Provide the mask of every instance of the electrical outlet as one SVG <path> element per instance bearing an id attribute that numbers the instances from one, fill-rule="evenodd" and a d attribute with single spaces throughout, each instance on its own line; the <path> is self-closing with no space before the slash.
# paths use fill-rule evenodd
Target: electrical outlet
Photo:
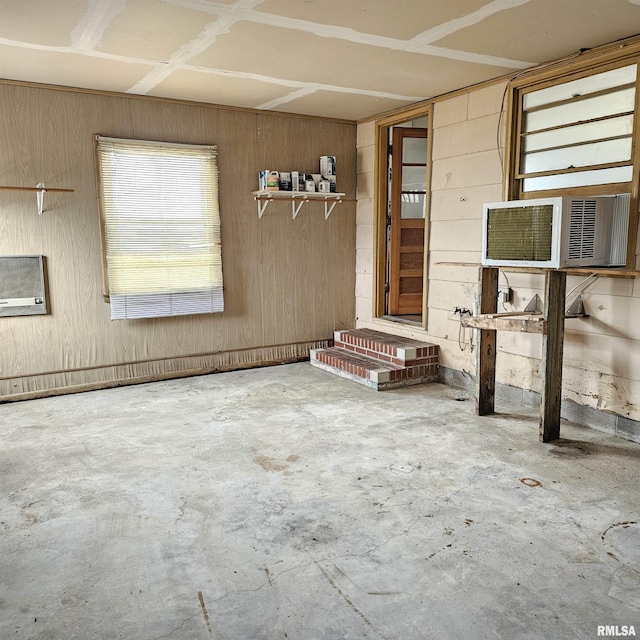
<path id="1" fill-rule="evenodd" d="M 472 310 L 468 308 L 457 306 L 447 311 L 447 320 L 459 322 L 462 317 L 473 317 L 474 314 Z"/>
<path id="2" fill-rule="evenodd" d="M 455 306 L 453 313 L 454 316 L 459 316 L 461 317 L 466 315 L 470 317 L 473 316 L 473 312 L 470 309 L 462 307 L 463 308 Z"/>
<path id="3" fill-rule="evenodd" d="M 512 301 L 512 289 L 509 287 L 498 290 L 498 302 L 503 305 Z"/>

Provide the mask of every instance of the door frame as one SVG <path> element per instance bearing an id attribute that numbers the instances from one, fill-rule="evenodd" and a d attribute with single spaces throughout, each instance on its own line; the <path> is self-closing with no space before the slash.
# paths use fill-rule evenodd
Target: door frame
<path id="1" fill-rule="evenodd" d="M 431 188 L 432 151 L 433 137 L 433 105 L 430 103 L 393 113 L 375 122 L 375 128 L 374 205 L 374 214 L 373 307 L 373 318 L 381 318 L 386 315 L 385 302 L 385 279 L 387 254 L 386 241 L 386 224 L 388 197 L 388 149 L 390 128 L 424 116 L 428 116 L 427 137 L 427 181 L 423 272 L 422 329 L 427 329 L 429 258 Z"/>
<path id="2" fill-rule="evenodd" d="M 387 258 L 388 264 L 387 283 L 388 287 L 386 303 L 387 307 L 387 313 L 391 316 L 408 314 L 412 315 L 418 313 L 422 319 L 423 307 L 423 283 L 421 278 L 419 293 L 403 293 L 401 282 L 404 277 L 402 265 L 403 247 L 403 231 L 411 228 L 419 230 L 421 246 L 419 251 L 409 252 L 414 255 L 422 255 L 422 264 L 424 264 L 424 232 L 426 220 L 426 171 L 428 163 L 428 153 L 426 146 L 428 139 L 428 130 L 424 128 L 394 126 L 392 131 L 391 172 L 390 216 L 388 220 L 390 227 L 389 241 L 387 248 L 390 253 Z M 425 143 L 424 170 L 425 188 L 424 218 L 402 218 L 402 200 L 405 164 L 403 156 L 404 144 L 407 139 L 423 139 Z M 415 299 L 415 306 L 410 309 L 401 310 L 410 302 L 406 298 Z M 423 267 L 416 274 L 422 275 Z"/>

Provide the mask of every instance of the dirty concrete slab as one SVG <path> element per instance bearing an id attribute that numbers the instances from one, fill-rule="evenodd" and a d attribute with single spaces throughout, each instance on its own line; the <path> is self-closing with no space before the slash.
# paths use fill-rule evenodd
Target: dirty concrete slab
<path id="1" fill-rule="evenodd" d="M 537 414 L 529 408 L 502 405 L 497 416 L 477 417 L 469 394 L 437 383 L 377 393 L 301 363 L 169 381 L 3 405 L 0 411 L 0 637 L 38 640 L 75 638 L 116 639 L 317 640 L 376 639 L 552 639 L 596 638 L 599 625 L 633 625 L 640 634 L 640 445 L 564 423 L 561 442 L 543 445 L 537 441 Z"/>

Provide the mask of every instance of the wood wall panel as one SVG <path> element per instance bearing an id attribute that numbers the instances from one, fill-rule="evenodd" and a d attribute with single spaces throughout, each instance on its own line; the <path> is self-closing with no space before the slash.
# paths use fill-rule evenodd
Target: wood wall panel
<path id="1" fill-rule="evenodd" d="M 46 194 L 44 216 L 37 216 L 35 194 L 24 192 L 0 192 L 0 255 L 43 254 L 47 257 L 51 310 L 48 316 L 1 318 L 0 401 L 16 394 L 53 392 L 70 386 L 120 383 L 155 374 L 152 367 L 135 364 L 155 359 L 162 362 L 159 376 L 184 375 L 184 357 L 229 352 L 264 355 L 258 349 L 274 347 L 283 359 L 289 351 L 273 345 L 309 344 L 330 338 L 335 327 L 352 327 L 354 322 L 355 202 L 339 204 L 326 222 L 321 203 L 306 203 L 295 221 L 289 204 L 272 202 L 260 221 L 251 192 L 257 188 L 257 172 L 262 169 L 317 171 L 319 155 L 337 155 L 338 189 L 355 198 L 355 125 L 239 110 L 4 84 L 0 84 L 0 185 L 72 187 L 74 194 Z M 220 314 L 132 321 L 110 321 L 109 305 L 102 300 L 102 262 L 93 135 L 218 145 L 219 154 L 225 312 Z M 246 354 L 239 365 L 249 365 Z"/>

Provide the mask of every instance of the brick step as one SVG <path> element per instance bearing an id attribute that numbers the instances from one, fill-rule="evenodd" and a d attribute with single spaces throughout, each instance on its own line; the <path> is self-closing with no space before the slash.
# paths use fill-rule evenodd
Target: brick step
<path id="1" fill-rule="evenodd" d="M 382 361 L 403 366 L 410 366 L 438 364 L 439 358 L 439 347 L 436 345 L 368 329 L 360 329 L 356 330 L 343 330 L 334 332 L 334 346 L 362 355 L 378 359 Z"/>
<path id="2" fill-rule="evenodd" d="M 438 366 L 437 361 L 428 363 L 406 366 L 384 361 L 356 353 L 354 351 L 337 347 L 329 347 L 331 348 L 311 350 L 310 359 L 312 365 L 331 372 L 374 389 L 381 390 L 408 385 L 434 381 L 438 380 Z"/>

